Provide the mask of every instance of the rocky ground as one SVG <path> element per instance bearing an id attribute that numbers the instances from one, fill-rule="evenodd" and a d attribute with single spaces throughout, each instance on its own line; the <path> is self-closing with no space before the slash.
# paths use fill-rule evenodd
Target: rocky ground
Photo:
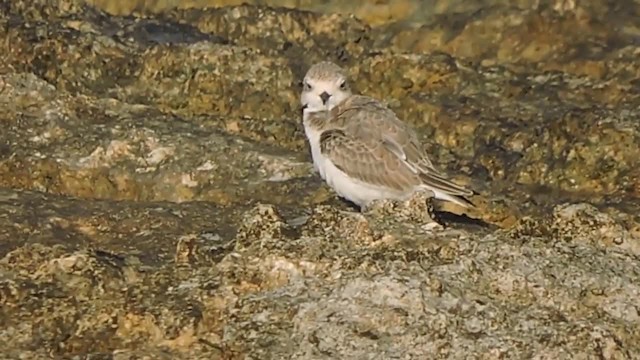
<path id="1" fill-rule="evenodd" d="M 0 0 L 0 350 L 6 359 L 640 359 L 640 42 L 640 4 L 630 0 L 616 1 L 366 1 L 361 6 L 335 1 L 251 1 L 245 6 L 236 1 L 146 1 Z M 382 99 L 406 121 L 415 126 L 438 167 L 479 192 L 472 212 L 418 198 L 406 204 L 382 202 L 362 213 L 336 197 L 313 173 L 300 121 L 298 95 L 301 78 L 311 63 L 327 59 L 337 62 L 350 72 L 356 91 Z M 431 204 L 443 226 L 433 223 Z"/>

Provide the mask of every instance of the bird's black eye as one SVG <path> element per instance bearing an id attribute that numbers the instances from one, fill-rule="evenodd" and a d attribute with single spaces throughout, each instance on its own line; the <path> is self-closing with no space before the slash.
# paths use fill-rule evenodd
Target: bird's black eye
<path id="1" fill-rule="evenodd" d="M 344 91 L 345 89 L 346 91 L 348 87 L 346 81 L 343 81 L 340 85 L 340 89 Z"/>
<path id="2" fill-rule="evenodd" d="M 307 82 L 305 82 L 304 81 L 303 86 L 304 91 L 310 91 L 312 89 L 311 85 Z"/>

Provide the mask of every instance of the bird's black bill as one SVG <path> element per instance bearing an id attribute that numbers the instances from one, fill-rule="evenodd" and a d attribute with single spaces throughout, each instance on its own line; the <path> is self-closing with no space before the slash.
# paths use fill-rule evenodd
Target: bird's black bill
<path id="1" fill-rule="evenodd" d="M 323 105 L 327 105 L 326 104 L 328 100 L 331 96 L 331 95 L 326 92 L 323 92 L 319 95 L 323 103 Z"/>

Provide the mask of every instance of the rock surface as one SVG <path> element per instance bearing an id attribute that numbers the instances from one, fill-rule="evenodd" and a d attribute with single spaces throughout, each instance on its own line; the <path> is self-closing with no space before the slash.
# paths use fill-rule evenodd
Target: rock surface
<path id="1" fill-rule="evenodd" d="M 633 1 L 373 1 L 369 2 L 251 1 L 246 6 L 234 1 L 148 1 L 0 0 L 0 287 L 0 340 L 3 358 L 176 359 L 523 359 L 640 359 L 640 61 L 640 5 Z M 407 203 L 380 202 L 361 214 L 339 199 L 314 175 L 301 126 L 298 101 L 299 81 L 310 64 L 325 58 L 339 63 L 351 74 L 356 91 L 382 99 L 403 119 L 416 127 L 436 165 L 481 193 L 473 199 L 479 209 L 468 213 L 418 197 Z"/>

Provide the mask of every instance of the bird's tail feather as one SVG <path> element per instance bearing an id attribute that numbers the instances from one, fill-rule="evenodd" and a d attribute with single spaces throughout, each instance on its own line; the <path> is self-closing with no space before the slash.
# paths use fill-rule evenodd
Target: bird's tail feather
<path id="1" fill-rule="evenodd" d="M 434 192 L 436 198 L 438 199 L 451 201 L 467 208 L 476 206 L 470 200 L 465 197 L 475 195 L 474 191 L 454 183 L 442 176 L 442 175 L 430 173 L 422 173 L 420 175 L 424 187 Z"/>

